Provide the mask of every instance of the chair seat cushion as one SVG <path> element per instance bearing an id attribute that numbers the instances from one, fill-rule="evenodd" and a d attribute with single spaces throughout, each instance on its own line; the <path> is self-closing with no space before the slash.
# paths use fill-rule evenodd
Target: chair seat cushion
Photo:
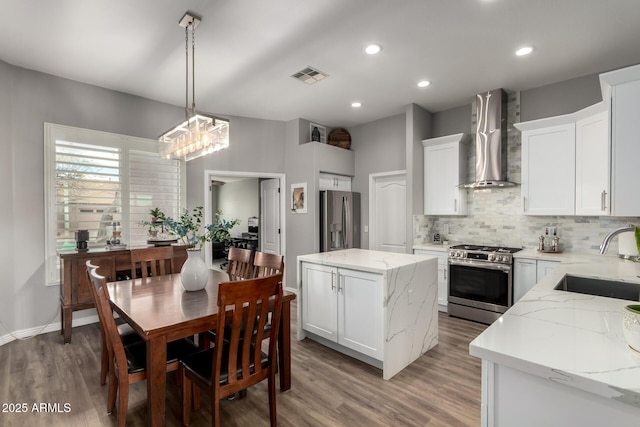
<path id="1" fill-rule="evenodd" d="M 145 371 L 146 367 L 146 343 L 142 340 L 124 346 L 125 352 L 127 357 L 128 369 L 129 374 Z M 198 351 L 197 346 L 187 339 L 183 339 L 167 343 L 167 363 L 177 362 L 179 360 Z"/>
<path id="2" fill-rule="evenodd" d="M 215 348 L 210 348 L 187 356 L 181 359 L 181 363 L 188 373 L 198 378 L 209 386 L 212 384 L 212 376 L 213 360 L 215 353 Z M 221 374 L 220 379 L 221 383 L 228 383 L 228 348 L 225 344 L 222 355 L 221 370 Z M 261 364 L 264 369 L 268 366 L 268 355 L 261 351 Z M 240 379 L 242 372 L 241 362 L 239 359 L 237 367 L 238 377 Z M 253 370 L 254 364 L 252 360 L 250 364 L 250 369 Z"/>
<path id="3" fill-rule="evenodd" d="M 137 342 L 143 341 L 142 337 L 140 337 L 136 331 L 127 323 L 124 323 L 117 326 L 118 332 L 124 346 Z"/>

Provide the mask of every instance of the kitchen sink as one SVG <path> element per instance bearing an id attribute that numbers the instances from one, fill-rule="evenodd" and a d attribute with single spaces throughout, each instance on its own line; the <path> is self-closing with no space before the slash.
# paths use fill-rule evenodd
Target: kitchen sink
<path id="1" fill-rule="evenodd" d="M 584 277 L 569 275 L 565 275 L 561 282 L 554 287 L 555 290 L 559 290 L 577 293 L 593 295 L 619 299 L 635 301 L 640 301 L 640 283 L 632 283 Z"/>

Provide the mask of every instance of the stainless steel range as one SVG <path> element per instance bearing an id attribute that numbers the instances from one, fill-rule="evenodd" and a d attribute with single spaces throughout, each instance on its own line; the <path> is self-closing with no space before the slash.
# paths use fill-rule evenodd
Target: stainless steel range
<path id="1" fill-rule="evenodd" d="M 493 323 L 497 319 L 513 304 L 513 253 L 522 249 L 504 247 L 469 245 L 458 245 L 450 247 L 448 261 L 448 314 L 454 316 L 489 324 Z"/>

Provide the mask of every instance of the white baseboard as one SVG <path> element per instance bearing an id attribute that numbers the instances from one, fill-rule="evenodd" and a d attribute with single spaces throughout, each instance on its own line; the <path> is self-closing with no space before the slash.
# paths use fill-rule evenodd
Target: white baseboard
<path id="1" fill-rule="evenodd" d="M 54 322 L 56 323 L 51 323 L 45 327 L 41 326 L 15 331 L 10 334 L 0 336 L 0 346 L 4 345 L 15 340 L 17 336 L 19 339 L 32 337 L 38 334 L 43 334 L 61 330 L 61 322 Z M 75 317 L 72 322 L 72 327 L 81 326 L 96 323 L 100 320 L 97 315 L 94 315 L 75 319 Z"/>

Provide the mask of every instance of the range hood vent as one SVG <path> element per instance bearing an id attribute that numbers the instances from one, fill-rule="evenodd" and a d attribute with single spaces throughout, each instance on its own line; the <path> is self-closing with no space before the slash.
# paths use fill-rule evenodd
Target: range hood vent
<path id="1" fill-rule="evenodd" d="M 463 186 L 471 189 L 512 187 L 518 184 L 507 181 L 506 173 L 507 169 L 507 95 L 503 89 L 496 89 L 476 95 L 476 110 L 477 126 L 475 146 L 476 144 L 476 151 L 475 182 Z"/>

